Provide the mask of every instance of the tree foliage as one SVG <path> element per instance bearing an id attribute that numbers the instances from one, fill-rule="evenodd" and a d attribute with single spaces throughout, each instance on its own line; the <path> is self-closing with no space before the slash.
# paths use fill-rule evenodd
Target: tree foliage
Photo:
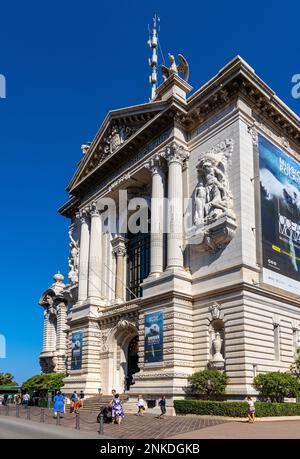
<path id="1" fill-rule="evenodd" d="M 290 368 L 291 373 L 299 378 L 300 378 L 300 348 L 298 348 L 296 354 L 294 358 L 294 361 Z"/>
<path id="2" fill-rule="evenodd" d="M 0 373 L 0 385 L 16 385 L 16 383 L 12 374 L 10 373 Z"/>
<path id="3" fill-rule="evenodd" d="M 37 375 L 33 376 L 23 383 L 22 390 L 28 391 L 47 390 L 59 390 L 63 385 L 63 380 L 65 377 L 65 373 L 50 373 L 46 374 Z"/>
<path id="4" fill-rule="evenodd" d="M 259 391 L 260 398 L 264 400 L 269 400 L 272 402 L 283 402 L 284 397 L 296 397 L 300 395 L 300 380 L 296 376 L 289 373 L 272 372 L 265 374 L 260 374 L 255 377 L 253 385 L 254 385 L 255 389 Z"/>
<path id="5" fill-rule="evenodd" d="M 186 393 L 193 396 L 199 396 L 202 398 L 215 398 L 224 394 L 229 380 L 229 377 L 224 373 L 214 368 L 201 371 L 195 373 L 188 378 L 188 386 L 186 389 Z"/>

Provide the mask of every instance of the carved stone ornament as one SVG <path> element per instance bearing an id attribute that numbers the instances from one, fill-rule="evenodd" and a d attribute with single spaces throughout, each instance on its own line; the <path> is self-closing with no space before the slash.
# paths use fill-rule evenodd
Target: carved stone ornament
<path id="1" fill-rule="evenodd" d="M 189 152 L 181 145 L 177 144 L 176 142 L 172 142 L 171 144 L 166 146 L 165 150 L 161 153 L 161 157 L 165 158 L 166 160 L 169 164 L 175 162 L 177 162 L 183 165 L 184 161 L 188 160 L 189 156 Z"/>
<path id="2" fill-rule="evenodd" d="M 113 153 L 132 135 L 134 131 L 131 127 L 122 124 L 120 125 L 116 123 L 111 126 L 108 132 L 101 147 L 100 163 L 107 156 Z"/>
<path id="3" fill-rule="evenodd" d="M 257 146 L 258 144 L 258 133 L 256 128 L 255 125 L 253 125 L 248 127 L 248 132 L 250 135 L 252 139 L 253 145 Z"/>
<path id="4" fill-rule="evenodd" d="M 213 357 L 211 362 L 212 366 L 220 370 L 224 368 L 224 364 L 225 360 L 222 354 L 221 353 L 222 344 L 223 340 L 222 340 L 219 332 L 215 332 L 215 337 L 212 342 L 213 352 Z"/>
<path id="5" fill-rule="evenodd" d="M 79 259 L 79 247 L 78 242 L 77 242 L 73 239 L 71 231 L 69 231 L 69 235 L 70 241 L 69 245 L 70 249 L 70 254 L 68 259 L 69 271 L 68 277 L 71 284 L 77 284 L 78 282 Z"/>
<path id="6" fill-rule="evenodd" d="M 215 302 L 209 307 L 209 311 L 211 315 L 211 320 L 216 320 L 220 318 L 220 305 L 216 302 Z"/>
<path id="7" fill-rule="evenodd" d="M 198 183 L 195 189 L 194 196 L 194 226 L 189 234 L 190 244 L 196 244 L 204 251 L 209 250 L 216 251 L 222 248 L 229 243 L 233 236 L 236 228 L 235 220 L 235 216 L 232 209 L 232 196 L 230 192 L 228 180 L 228 170 L 230 165 L 233 148 L 233 140 L 228 138 L 218 144 L 205 153 L 200 156 L 197 168 L 198 172 Z"/>
<path id="8" fill-rule="evenodd" d="M 131 324 L 130 323 L 128 320 L 125 320 L 124 319 L 120 320 L 117 324 L 117 327 L 123 329 L 129 328 Z"/>

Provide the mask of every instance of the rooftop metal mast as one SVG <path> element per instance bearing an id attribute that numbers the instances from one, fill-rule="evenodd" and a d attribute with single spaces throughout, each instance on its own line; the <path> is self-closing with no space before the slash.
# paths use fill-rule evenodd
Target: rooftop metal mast
<path id="1" fill-rule="evenodd" d="M 151 75 L 149 76 L 149 80 L 151 87 L 151 100 L 155 99 L 157 84 L 157 77 L 158 55 L 157 51 L 158 45 L 158 37 L 160 18 L 155 14 L 153 18 L 153 27 L 151 32 L 149 26 L 149 38 L 148 43 L 152 51 L 152 55 L 148 61 L 151 68 Z"/>

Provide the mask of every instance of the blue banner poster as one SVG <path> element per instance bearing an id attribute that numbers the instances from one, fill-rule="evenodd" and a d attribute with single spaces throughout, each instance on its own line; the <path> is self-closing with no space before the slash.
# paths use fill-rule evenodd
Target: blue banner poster
<path id="1" fill-rule="evenodd" d="M 71 370 L 77 370 L 81 369 L 82 363 L 82 352 L 83 336 L 83 332 L 81 331 L 77 331 L 72 333 L 72 351 L 71 366 Z"/>
<path id="2" fill-rule="evenodd" d="M 145 333 L 144 352 L 144 363 L 154 363 L 163 361 L 163 311 L 158 311 L 152 313 L 146 314 L 144 320 Z"/>
<path id="3" fill-rule="evenodd" d="M 259 158 L 260 180 L 261 212 L 263 269 L 263 282 L 299 295 L 300 291 L 300 164 L 262 136 L 259 136 Z"/>

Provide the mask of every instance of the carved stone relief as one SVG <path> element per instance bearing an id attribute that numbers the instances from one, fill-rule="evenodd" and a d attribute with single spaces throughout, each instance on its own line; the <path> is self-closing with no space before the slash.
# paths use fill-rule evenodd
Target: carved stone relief
<path id="1" fill-rule="evenodd" d="M 69 242 L 70 250 L 70 254 L 68 259 L 69 271 L 68 277 L 70 281 L 71 284 L 77 284 L 78 282 L 79 257 L 79 247 L 78 242 L 77 242 L 73 239 L 71 231 L 69 231 L 70 243 Z"/>
<path id="2" fill-rule="evenodd" d="M 209 250 L 214 251 L 218 250 L 228 244 L 232 238 L 236 227 L 235 220 L 235 216 L 232 209 L 232 196 L 230 190 L 228 179 L 228 172 L 231 162 L 231 156 L 233 149 L 233 139 L 227 138 L 200 156 L 197 168 L 198 174 L 198 183 L 195 189 L 194 196 L 194 226 L 189 235 L 190 243 L 198 245 L 201 250 L 205 251 Z"/>

